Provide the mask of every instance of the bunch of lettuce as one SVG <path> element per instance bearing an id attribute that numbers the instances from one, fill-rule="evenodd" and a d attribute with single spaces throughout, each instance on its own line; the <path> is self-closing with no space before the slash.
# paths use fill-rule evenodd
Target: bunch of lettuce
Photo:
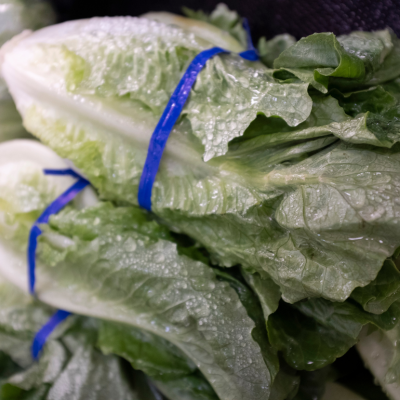
<path id="1" fill-rule="evenodd" d="M 94 352 L 99 348 L 118 364 L 120 356 L 146 375 L 140 375 L 147 389 L 173 400 L 235 400 L 322 399 L 329 366 L 363 338 L 357 348 L 389 397 L 400 400 L 400 370 L 397 349 L 400 308 L 400 279 L 397 264 L 400 242 L 400 67 L 400 42 L 390 29 L 374 32 L 359 32 L 337 37 L 331 33 L 317 33 L 296 42 L 288 34 L 259 42 L 261 62 L 249 62 L 234 54 L 245 49 L 246 40 L 239 16 L 221 4 L 211 15 L 187 10 L 190 19 L 166 13 L 151 13 L 139 18 L 98 18 L 65 23 L 12 39 L 1 51 L 2 72 L 27 129 L 61 157 L 69 160 L 91 181 L 101 201 L 87 191 L 81 200 L 52 217 L 39 243 L 38 297 L 43 303 L 95 319 L 77 319 L 84 343 Z M 43 167 L 59 168 L 65 162 L 40 144 L 14 142 L 0 148 L 0 274 L 22 289 L 26 288 L 25 254 L 29 229 L 45 207 L 68 182 L 43 175 Z M 138 187 L 150 137 L 166 104 L 188 64 L 198 52 L 216 45 L 232 52 L 208 60 L 169 139 L 153 190 L 151 215 L 137 208 Z M 374 346 L 385 350 L 384 363 L 377 364 L 369 351 Z M 56 378 L 43 384 L 56 386 Z M 119 388 L 127 383 L 120 377 Z M 52 388 L 43 398 L 51 398 Z"/>

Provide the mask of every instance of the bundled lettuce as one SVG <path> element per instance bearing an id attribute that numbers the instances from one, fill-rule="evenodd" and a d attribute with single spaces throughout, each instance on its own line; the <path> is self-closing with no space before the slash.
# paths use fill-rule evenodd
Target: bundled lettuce
<path id="1" fill-rule="evenodd" d="M 323 394 L 325 379 L 313 384 L 310 375 L 298 375 L 294 370 L 312 371 L 326 366 L 342 355 L 354 344 L 363 324 L 372 323 L 388 331 L 395 328 L 400 311 L 396 302 L 382 315 L 371 314 L 350 303 L 333 303 L 320 299 L 297 303 L 294 307 L 280 303 L 279 287 L 270 279 L 263 279 L 258 275 L 231 269 L 226 271 L 209 267 L 206 255 L 156 223 L 150 215 L 135 207 L 115 207 L 111 203 L 97 202 L 89 188 L 70 206 L 51 218 L 50 224 L 40 227 L 45 231 L 39 242 L 37 274 L 37 296 L 43 303 L 93 318 L 87 320 L 75 317 L 60 327 L 52 337 L 67 346 L 68 360 L 59 352 L 47 356 L 54 345 L 52 340 L 47 344 L 38 364 L 31 364 L 30 347 L 33 335 L 47 319 L 51 310 L 19 292 L 27 289 L 25 256 L 29 229 L 46 205 L 72 183 L 71 178 L 43 175 L 43 168 L 63 168 L 66 163 L 42 145 L 31 141 L 13 141 L 0 146 L 1 163 L 0 168 L 0 274 L 21 289 L 14 288 L 1 280 L 0 295 L 5 294 L 0 306 L 0 316 L 8 303 L 2 319 L 5 333 L 0 349 L 18 365 L 4 379 L 5 390 L 39 391 L 42 399 L 68 398 L 74 389 L 76 396 L 82 396 L 93 385 L 100 389 L 92 396 L 100 400 L 115 392 L 119 398 L 150 399 L 150 392 L 158 399 L 158 390 L 171 400 L 300 399 L 303 392 L 316 391 Z M 24 341 L 13 342 L 16 333 L 9 328 L 22 308 L 26 319 L 31 315 L 32 322 L 27 333 L 17 333 Z M 147 375 L 128 379 L 124 368 L 115 356 L 120 356 Z M 31 370 L 47 371 L 57 361 L 61 367 L 51 375 L 32 375 Z M 106 373 L 119 377 L 104 392 L 103 385 L 108 385 Z M 19 348 L 24 349 L 24 363 L 18 364 Z M 85 374 L 76 388 L 75 380 L 84 370 Z M 16 371 L 24 376 L 19 382 L 13 375 Z M 278 359 L 277 350 L 281 351 L 285 361 Z M 35 385 L 23 383 L 29 379 L 34 380 Z M 9 365 L 8 357 L 0 365 Z M 102 356 L 94 347 L 99 349 L 107 356 Z M 136 379 L 143 381 L 137 388 Z M 128 390 L 133 381 L 136 386 Z"/>
<path id="2" fill-rule="evenodd" d="M 55 17 L 51 6 L 46 2 L 39 0 L 2 0 L 0 3 L 0 46 L 17 34 L 26 29 L 31 29 L 36 30 L 55 22 Z M 0 76 L 0 141 L 4 141 L 20 137 L 26 137 L 29 135 L 23 127 L 21 118 L 2 78 Z"/>
<path id="3" fill-rule="evenodd" d="M 297 41 L 287 35 L 259 42 L 261 62 L 248 62 L 236 55 L 246 44 L 240 16 L 221 5 L 212 13 L 185 11 L 189 18 L 154 12 L 139 18 L 100 18 L 69 22 L 16 38 L 1 50 L 2 72 L 27 129 L 62 157 L 70 160 L 92 182 L 102 202 L 91 191 L 55 216 L 43 230 L 38 249 L 38 297 L 44 303 L 98 320 L 96 345 L 106 354 L 123 357 L 138 371 L 147 399 L 162 394 L 172 400 L 322 399 L 326 381 L 325 368 L 357 343 L 362 332 L 374 330 L 397 345 L 400 291 L 398 264 L 400 241 L 400 102 L 400 41 L 389 29 L 371 33 L 357 32 L 337 37 L 330 33 L 318 33 Z M 20 151 L 20 142 L 0 152 L 0 273 L 22 289 L 26 289 L 25 252 L 29 228 L 43 209 L 69 182 L 42 175 L 42 167 L 66 164 L 46 147 Z M 136 208 L 139 182 L 152 133 L 171 94 L 196 53 L 218 45 L 232 52 L 210 59 L 197 80 L 182 113 L 169 138 L 152 193 L 152 215 Z M 399 390 L 388 390 L 385 385 L 400 385 L 397 351 L 384 381 L 382 372 L 370 367 L 392 399 L 400 398 Z M 12 160 L 13 151 L 21 154 L 21 160 Z"/>
<path id="4" fill-rule="evenodd" d="M 309 297 L 321 297 L 334 301 L 344 301 L 356 287 L 364 287 L 374 280 L 384 263 L 400 244 L 398 217 L 398 182 L 399 168 L 396 85 L 372 86 L 395 77 L 394 68 L 399 41 L 389 30 L 369 34 L 357 33 L 337 38 L 332 34 L 315 34 L 284 50 L 274 62 L 275 70 L 241 59 L 233 53 L 212 58 L 200 74 L 179 121 L 169 139 L 152 194 L 153 211 L 173 230 L 189 234 L 207 248 L 216 264 L 227 267 L 240 264 L 248 271 L 268 275 L 278 284 L 285 301 L 294 302 Z M 220 28 L 203 21 L 191 21 L 162 23 L 148 18 L 100 18 L 71 22 L 41 30 L 3 50 L 3 72 L 28 130 L 82 170 L 104 198 L 124 204 L 137 204 L 137 190 L 150 136 L 165 105 L 188 63 L 199 51 L 213 46 L 228 35 L 226 31 L 207 36 L 204 32 L 208 25 L 211 33 Z M 201 22 L 203 35 L 197 32 Z"/>
<path id="5" fill-rule="evenodd" d="M 194 393 L 182 394 L 194 400 L 204 398 L 217 400 L 268 399 L 272 393 L 275 399 L 285 399 L 288 391 L 295 390 L 298 379 L 282 370 L 276 352 L 269 343 L 261 307 L 252 291 L 234 277 L 214 270 L 202 261 L 197 261 L 196 249 L 180 248 L 167 229 L 154 222 L 149 215 L 137 208 L 129 207 L 116 207 L 109 203 L 92 204 L 87 192 L 80 203 L 66 209 L 52 218 L 50 225 L 41 227 L 44 231 L 38 248 L 37 285 L 36 291 L 39 299 L 52 306 L 104 320 L 99 336 L 99 346 L 106 353 L 118 354 L 152 377 L 161 391 L 188 391 Z M 0 168 L 0 212 L 0 273 L 22 289 L 27 287 L 25 258 L 29 229 L 50 199 L 62 191 L 58 177 L 44 175 L 43 166 L 54 168 L 65 163 L 41 144 L 25 141 L 13 141 L 0 147 L 0 155 L 9 154 L 9 159 L 2 157 Z"/>

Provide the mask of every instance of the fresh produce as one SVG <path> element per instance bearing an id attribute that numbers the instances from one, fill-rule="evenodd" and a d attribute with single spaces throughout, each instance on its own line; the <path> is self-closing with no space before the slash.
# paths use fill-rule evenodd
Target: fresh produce
<path id="1" fill-rule="evenodd" d="M 188 18 L 166 13 L 150 13 L 140 17 L 97 18 L 69 22 L 15 37 L 0 51 L 1 71 L 27 130 L 43 142 L 15 141 L 0 145 L 0 275 L 23 290 L 27 290 L 26 253 L 29 230 L 45 207 L 74 181 L 70 178 L 44 175 L 43 168 L 76 168 L 92 183 L 73 203 L 51 218 L 39 240 L 36 307 L 52 306 L 78 314 L 70 324 L 93 338 L 85 344 L 103 361 L 99 348 L 116 365 L 128 361 L 123 370 L 138 382 L 124 396 L 163 396 L 171 400 L 290 400 L 322 399 L 326 396 L 346 396 L 346 390 L 331 381 L 344 379 L 336 360 L 351 353 L 356 343 L 362 357 L 390 399 L 400 399 L 397 345 L 400 313 L 400 277 L 399 266 L 400 229 L 400 41 L 390 29 L 336 36 L 332 33 L 317 33 L 297 41 L 288 35 L 259 41 L 260 62 L 245 61 L 236 54 L 246 49 L 246 34 L 239 16 L 222 4 L 211 14 L 186 10 Z M 138 208 L 138 187 L 151 135 L 180 78 L 195 55 L 217 45 L 231 52 L 211 58 L 200 73 L 180 117 L 169 138 L 152 193 L 152 213 Z M 365 342 L 388 349 L 385 368 L 376 368 Z M 353 398 L 387 398 L 379 389 L 356 393 Z M 55 377 L 43 398 L 50 399 Z M 131 381 L 120 377 L 119 390 Z M 53 340 L 63 342 L 67 329 Z"/>

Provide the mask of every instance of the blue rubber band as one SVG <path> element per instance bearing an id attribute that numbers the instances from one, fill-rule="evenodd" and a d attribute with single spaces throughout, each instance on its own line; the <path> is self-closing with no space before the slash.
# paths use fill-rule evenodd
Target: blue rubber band
<path id="1" fill-rule="evenodd" d="M 40 330 L 36 334 L 32 344 L 31 351 L 33 359 L 37 360 L 39 355 L 45 344 L 49 336 L 57 326 L 67 318 L 71 313 L 67 311 L 62 310 L 58 310 Z"/>
<path id="2" fill-rule="evenodd" d="M 48 223 L 50 216 L 58 212 L 89 184 L 89 181 L 82 177 L 72 169 L 44 169 L 45 175 L 63 175 L 71 176 L 79 180 L 64 192 L 46 208 L 34 224 L 31 229 L 29 236 L 27 258 L 28 256 L 28 273 L 29 291 L 33 296 L 35 293 L 35 279 L 36 257 L 36 253 L 38 237 L 43 233 L 38 225 L 44 223 Z M 42 328 L 36 334 L 31 347 L 32 356 L 36 361 L 49 336 L 54 329 L 72 313 L 62 310 L 58 310 Z"/>
<path id="3" fill-rule="evenodd" d="M 63 175 L 69 175 L 80 179 L 70 187 L 48 206 L 40 216 L 32 227 L 29 236 L 27 257 L 28 259 L 28 273 L 29 291 L 33 296 L 35 292 L 35 278 L 36 258 L 37 238 L 41 235 L 42 231 L 38 225 L 44 223 L 48 223 L 50 216 L 57 213 L 59 211 L 87 186 L 90 184 L 86 179 L 80 176 L 73 170 L 44 170 L 44 174 Z"/>
<path id="4" fill-rule="evenodd" d="M 208 60 L 218 54 L 230 52 L 218 47 L 214 47 L 198 54 L 193 60 L 185 72 L 172 95 L 151 137 L 146 158 L 141 177 L 138 190 L 138 202 L 141 207 L 151 212 L 151 200 L 152 190 L 166 144 L 171 131 L 180 115 L 198 75 Z M 247 19 L 243 19 L 243 26 L 247 34 L 247 50 L 238 54 L 246 60 L 255 61 L 259 59 L 257 50 L 255 49 L 251 38 L 249 26 Z"/>

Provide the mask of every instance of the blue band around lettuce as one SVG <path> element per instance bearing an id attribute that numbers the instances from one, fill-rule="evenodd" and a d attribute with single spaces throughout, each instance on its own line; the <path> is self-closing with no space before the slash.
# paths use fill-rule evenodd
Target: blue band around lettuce
<path id="1" fill-rule="evenodd" d="M 151 199 L 152 191 L 155 179 L 168 138 L 176 122 L 180 115 L 198 75 L 205 65 L 208 60 L 218 54 L 229 53 L 229 51 L 217 47 L 202 51 L 195 57 L 185 72 L 172 95 L 151 137 L 146 158 L 139 185 L 138 194 L 138 202 L 141 207 L 151 212 Z M 238 54 L 239 56 L 250 61 L 257 61 L 259 58 L 258 53 L 253 44 L 247 19 L 244 19 L 243 26 L 247 34 L 247 50 Z"/>
<path id="2" fill-rule="evenodd" d="M 38 237 L 43 233 L 38 225 L 48 223 L 50 216 L 57 213 L 88 185 L 91 183 L 71 169 L 61 169 L 57 170 L 45 169 L 44 172 L 47 175 L 71 176 L 77 179 L 75 183 L 50 204 L 39 217 L 32 227 L 29 236 L 27 258 L 28 256 L 28 274 L 29 292 L 35 296 L 35 280 L 36 258 L 36 253 Z M 37 359 L 48 337 L 57 326 L 72 313 L 62 310 L 58 310 L 42 328 L 37 333 L 33 341 L 31 350 L 33 358 Z"/>

